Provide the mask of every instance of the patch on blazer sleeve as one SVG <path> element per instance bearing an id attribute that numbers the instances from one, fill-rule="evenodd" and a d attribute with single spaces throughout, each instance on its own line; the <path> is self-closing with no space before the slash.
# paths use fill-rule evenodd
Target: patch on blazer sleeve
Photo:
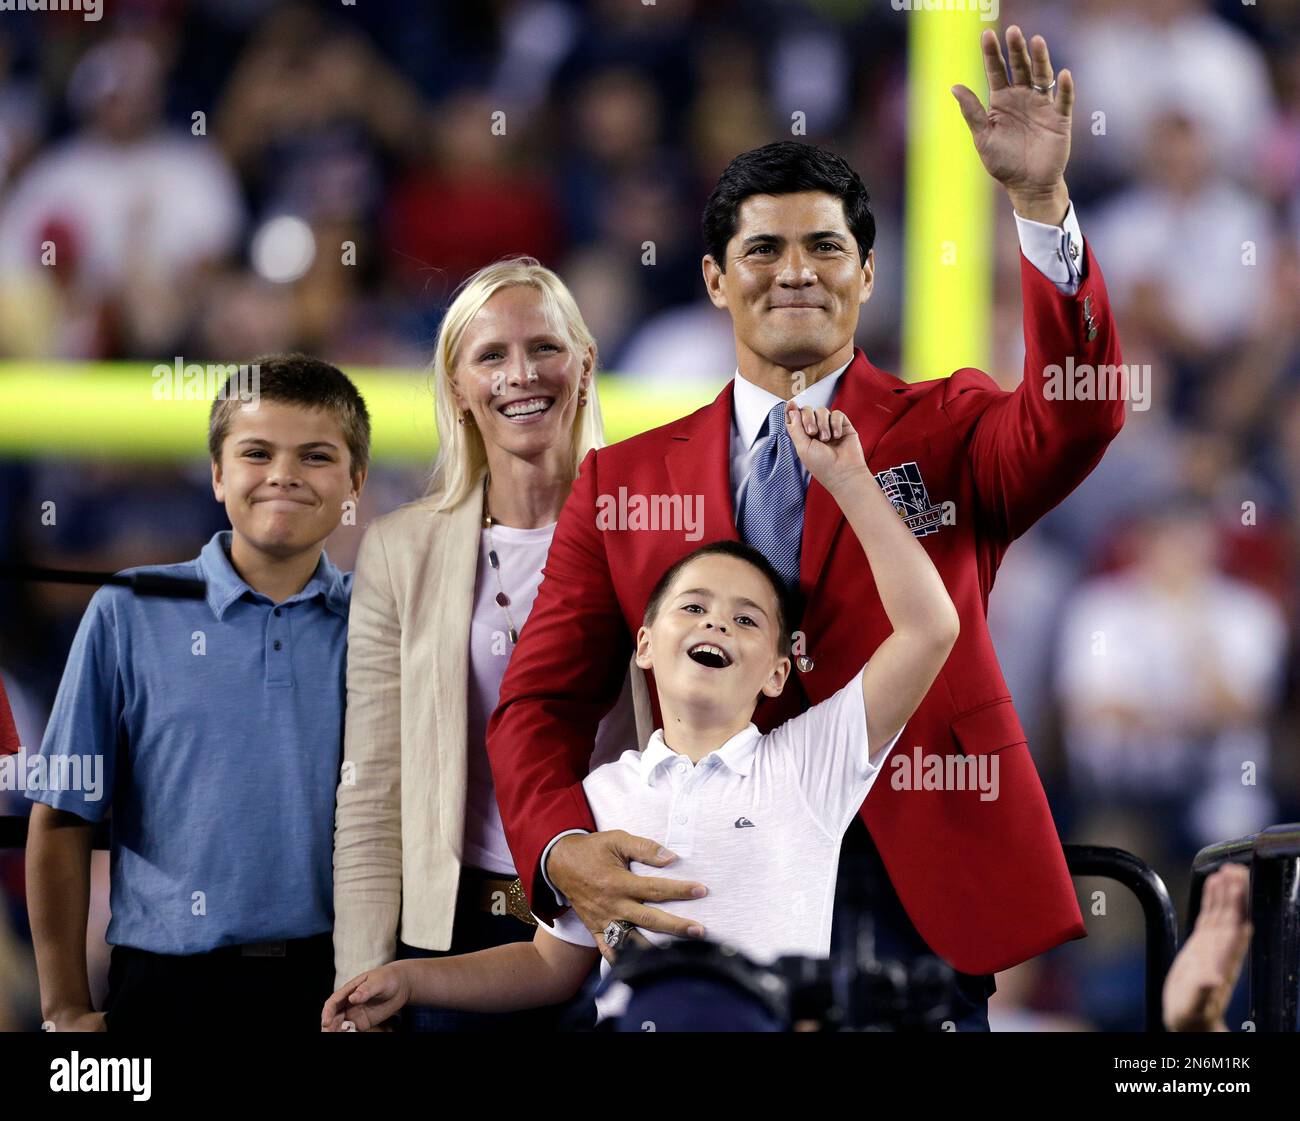
<path id="1" fill-rule="evenodd" d="M 951 519 L 945 517 L 949 504 L 933 505 L 916 461 L 909 461 L 900 465 L 883 470 L 875 476 L 886 496 L 915 536 L 920 537 L 935 533 L 945 524 L 952 524 Z"/>

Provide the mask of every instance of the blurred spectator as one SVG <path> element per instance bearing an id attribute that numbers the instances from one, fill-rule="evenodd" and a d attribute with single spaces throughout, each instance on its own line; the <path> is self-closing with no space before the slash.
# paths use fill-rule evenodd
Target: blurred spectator
<path id="1" fill-rule="evenodd" d="M 1243 33 L 1212 12 L 1204 0 L 1153 0 L 1138 6 L 1122 0 L 1089 0 L 1078 15 L 1068 40 L 1069 64 L 1084 99 L 1075 109 L 1075 132 L 1092 141 L 1077 144 L 1079 170 L 1093 170 L 1114 180 L 1139 172 L 1152 163 L 1148 142 L 1156 116 L 1176 105 L 1209 139 L 1211 165 L 1215 171 L 1249 176 L 1255 171 L 1273 112 L 1273 96 L 1263 52 Z"/>
<path id="2" fill-rule="evenodd" d="M 51 357 L 152 356 L 171 353 L 200 292 L 197 279 L 205 267 L 234 250 L 243 217 L 237 185 L 218 150 L 204 137 L 170 131 L 160 121 L 164 74 L 155 49 L 142 39 L 116 38 L 94 47 L 78 64 L 69 86 L 69 102 L 82 127 L 73 137 L 39 156 L 13 187 L 0 222 L 0 271 L 6 295 L 5 324 L 24 323 L 24 336 L 0 342 L 6 350 Z"/>
<path id="3" fill-rule="evenodd" d="M 1049 994 L 1057 997 L 1045 1010 L 1035 1006 L 1038 994 L 1059 980 L 1042 956 L 998 974 L 996 978 L 997 990 L 989 1002 L 990 1029 L 995 1032 L 1073 1032 L 1090 1030 L 1090 1024 L 1074 1015 L 1057 1011 L 1065 1003 L 1058 994 Z"/>
<path id="4" fill-rule="evenodd" d="M 658 277 L 657 269 L 640 264 L 640 256 L 618 248 L 598 242 L 569 254 L 561 271 L 598 344 L 598 364 L 626 374 L 627 368 L 621 356 L 628 336 L 643 320 L 646 313 L 644 287 Z M 646 273 L 651 274 L 648 281 L 642 276 Z"/>
<path id="5" fill-rule="evenodd" d="M 1274 73 L 1279 96 L 1278 112 L 1271 124 L 1262 149 L 1261 185 L 1268 196 L 1281 204 L 1292 198 L 1300 198 L 1300 7 L 1297 7 L 1296 22 L 1290 31 L 1295 37 L 1289 45 L 1282 46 L 1274 56 Z"/>
<path id="6" fill-rule="evenodd" d="M 644 380 L 713 383 L 719 390 L 736 375 L 735 339 L 727 316 L 704 298 L 689 305 L 661 313 L 645 322 L 632 338 L 623 354 L 619 369 L 626 375 Z"/>
<path id="7" fill-rule="evenodd" d="M 1300 533 L 1300 384 L 1293 384 L 1289 393 L 1281 402 L 1276 414 L 1275 439 L 1274 445 L 1277 451 L 1276 464 L 1281 486 L 1287 498 L 1293 533 Z"/>
<path id="8" fill-rule="evenodd" d="M 1268 824 L 1276 806 L 1268 792 L 1269 757 L 1268 718 L 1277 700 L 1286 641 L 1285 619 L 1265 595 L 1216 571 L 1215 531 L 1208 509 L 1194 500 L 1174 499 L 1157 508 L 1141 522 L 1136 562 L 1132 569 L 1084 584 L 1068 608 L 1060 636 L 1058 688 L 1064 711 L 1067 757 L 1079 794 L 1091 802 L 1163 810 L 1171 828 L 1171 855 L 1183 861 L 1205 844 L 1256 830 Z"/>
<path id="9" fill-rule="evenodd" d="M 196 322 L 194 334 L 186 352 L 203 358 L 229 356 L 250 357 L 254 355 L 291 351 L 295 348 L 297 335 L 291 288 L 247 274 L 232 271 L 214 277 Z"/>
<path id="10" fill-rule="evenodd" d="M 429 141 L 423 162 L 400 175 L 390 199 L 386 223 L 386 250 L 410 293 L 432 302 L 445 297 L 464 277 L 486 263 L 509 255 L 528 254 L 554 266 L 562 246 L 559 211 L 551 189 L 543 176 L 513 160 L 518 147 L 507 115 L 484 93 L 465 91 L 454 96 L 430 114 L 423 128 Z"/>
<path id="11" fill-rule="evenodd" d="M 988 601 L 989 626 L 998 657 L 1034 758 L 1049 793 L 1060 785 L 1054 772 L 1056 761 L 1048 755 L 1055 730 L 1054 692 L 1051 672 L 1063 609 L 1071 587 L 1077 584 L 1082 561 L 1051 540 L 1048 534 L 1031 532 L 1006 553 Z"/>
<path id="12" fill-rule="evenodd" d="M 382 205 L 385 161 L 402 159 L 420 151 L 419 134 L 424 111 L 413 89 L 356 31 L 295 3 L 282 9 L 269 18 L 240 56 L 217 113 L 217 134 L 245 186 L 258 219 L 287 212 L 310 222 L 357 221 L 375 216 Z"/>
<path id="13" fill-rule="evenodd" d="M 574 7 L 559 0 L 520 0 L 506 6 L 502 16 L 500 52 L 491 85 L 494 94 L 524 118 L 528 118 L 544 104 L 558 67 L 574 46 L 581 25 L 578 13 Z"/>
<path id="14" fill-rule="evenodd" d="M 1108 292 L 1122 311 L 1126 340 L 1133 331 L 1143 334 L 1174 360 L 1183 377 L 1200 373 L 1246 334 L 1267 294 L 1278 231 L 1269 209 L 1253 194 L 1233 184 L 1213 163 L 1204 129 L 1181 110 L 1156 111 L 1149 126 L 1148 153 L 1138 185 L 1120 194 L 1099 212 L 1088 233 L 1104 266 Z M 1193 385 L 1176 385 L 1175 406 L 1184 405 Z"/>
<path id="15" fill-rule="evenodd" d="M 1094 470 L 1061 506 L 1049 512 L 1032 532 L 1042 531 L 1063 545 L 1081 567 L 1087 569 L 1110 544 L 1112 534 L 1128 519 L 1157 506 L 1178 483 L 1180 471 L 1178 452 L 1180 430 L 1168 413 L 1168 365 L 1160 365 L 1151 372 L 1150 408 L 1128 410 L 1124 426 Z M 1131 347 L 1128 334 L 1124 335 L 1124 356 L 1129 363 L 1146 357 Z"/>
<path id="16" fill-rule="evenodd" d="M 702 205 L 717 178 L 737 153 L 759 146 L 775 138 L 768 122 L 768 105 L 763 93 L 763 78 L 757 44 L 734 28 L 720 28 L 705 50 L 701 50 L 696 65 L 697 93 L 687 104 L 689 143 L 694 175 L 703 196 L 698 201 Z M 782 122 L 781 131 L 785 132 L 789 124 Z"/>
<path id="17" fill-rule="evenodd" d="M 43 131 L 45 111 L 38 90 L 32 82 L 18 78 L 14 72 L 14 43 L 5 35 L 0 32 L 0 189 L 6 188 L 15 175 L 28 161 L 36 150 Z"/>
<path id="18" fill-rule="evenodd" d="M 1218 429 L 1249 447 L 1258 448 L 1270 437 L 1274 404 L 1300 384 L 1300 241 L 1284 237 L 1279 240 L 1271 273 L 1250 334 L 1234 352 L 1222 375 L 1216 378 L 1205 411 Z"/>
<path id="19" fill-rule="evenodd" d="M 660 148 L 661 114 L 657 92 L 647 78 L 630 68 L 607 67 L 585 78 L 572 95 L 571 127 L 566 130 L 573 143 L 558 171 L 560 193 L 569 239 L 582 246 L 598 238 L 608 223 L 612 203 L 608 189 L 624 174 L 655 178 L 671 172 L 673 154 Z"/>

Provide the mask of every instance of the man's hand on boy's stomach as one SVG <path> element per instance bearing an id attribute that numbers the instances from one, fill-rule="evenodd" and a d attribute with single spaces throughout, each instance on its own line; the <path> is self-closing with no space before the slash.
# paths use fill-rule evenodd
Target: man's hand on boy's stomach
<path id="1" fill-rule="evenodd" d="M 640 929 L 685 937 L 705 937 L 704 928 L 690 918 L 676 916 L 646 903 L 698 899 L 707 894 L 706 886 L 697 882 L 636 875 L 627 869 L 632 860 L 662 869 L 678 858 L 657 842 L 618 829 L 587 834 L 572 834 L 557 840 L 548 857 L 546 871 L 552 883 L 568 898 L 574 911 L 596 939 L 598 950 L 612 962 L 614 954 L 605 944 L 603 931 L 611 921 L 626 920 Z"/>

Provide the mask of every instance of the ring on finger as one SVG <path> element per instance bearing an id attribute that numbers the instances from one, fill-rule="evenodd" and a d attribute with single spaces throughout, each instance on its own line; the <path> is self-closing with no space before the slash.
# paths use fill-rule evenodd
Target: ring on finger
<path id="1" fill-rule="evenodd" d="M 603 929 L 603 936 L 606 946 L 612 949 L 617 949 L 627 941 L 629 932 L 636 928 L 632 922 L 625 920 L 613 920 Z"/>

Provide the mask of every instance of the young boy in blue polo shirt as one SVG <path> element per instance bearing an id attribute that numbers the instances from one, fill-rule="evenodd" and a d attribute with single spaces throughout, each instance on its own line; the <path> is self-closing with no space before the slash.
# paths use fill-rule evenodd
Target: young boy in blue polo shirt
<path id="1" fill-rule="evenodd" d="M 45 1020 L 56 1030 L 212 1030 L 248 1000 L 272 1001 L 275 1028 L 316 1030 L 321 1002 L 332 987 L 332 840 L 345 692 L 346 633 L 351 581 L 325 557 L 322 544 L 363 490 L 370 440 L 367 407 L 349 378 L 327 363 L 298 354 L 266 357 L 231 378 L 210 409 L 209 439 L 214 495 L 225 507 L 233 529 L 216 534 L 196 559 L 147 571 L 206 581 L 204 600 L 136 598 L 126 588 L 104 587 L 95 594 L 79 627 L 41 748 L 50 775 L 78 770 L 55 764 L 74 757 L 103 781 L 34 789 L 27 853 L 28 898 Z M 112 805 L 110 971 L 105 1012 L 92 1010 L 85 950 L 92 829 Z"/>
<path id="2" fill-rule="evenodd" d="M 695 920 L 694 935 L 728 944 L 761 963 L 785 954 L 828 956 L 839 846 L 891 747 L 938 674 L 957 637 L 958 615 L 927 553 L 903 523 L 868 469 L 858 437 L 843 412 L 786 405 L 786 420 L 796 452 L 811 474 L 835 497 L 862 546 L 893 631 L 863 668 L 836 694 L 762 736 L 750 720 L 760 694 L 779 695 L 790 671 L 789 596 L 781 578 L 761 553 L 735 541 L 706 544 L 667 570 L 651 594 L 637 638 L 637 665 L 653 670 L 664 723 L 641 752 L 631 751 L 590 773 L 582 784 L 598 828 L 655 838 L 674 856 L 669 875 L 710 885 L 705 898 L 658 904 L 668 911 Z M 457 1009 L 504 1012 L 568 1000 L 577 992 L 597 959 L 596 938 L 570 910 L 550 929 L 540 923 L 533 941 L 458 956 L 394 962 L 364 973 L 337 990 L 321 1010 L 323 1030 L 370 1029 L 410 1002 Z M 618 1012 L 619 992 L 597 997 L 602 1019 Z M 661 868 L 632 863 L 636 874 L 661 874 Z M 604 935 L 611 946 L 628 933 L 616 929 Z M 657 945 L 672 937 L 644 932 Z"/>

